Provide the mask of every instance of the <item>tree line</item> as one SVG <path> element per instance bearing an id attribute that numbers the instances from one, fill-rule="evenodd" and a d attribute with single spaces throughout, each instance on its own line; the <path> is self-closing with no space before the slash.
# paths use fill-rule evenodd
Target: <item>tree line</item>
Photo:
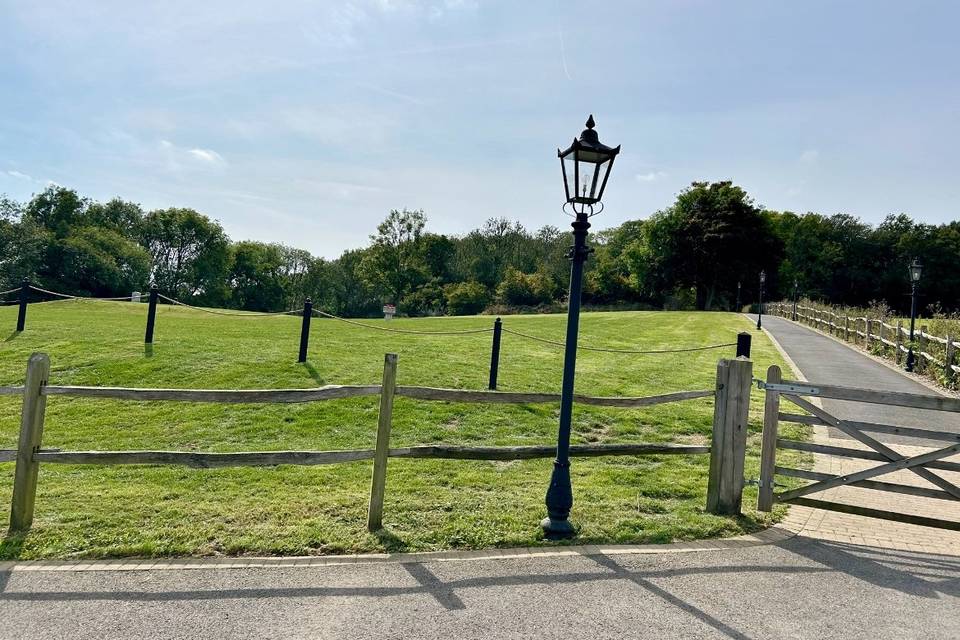
<path id="1" fill-rule="evenodd" d="M 24 203 L 0 196 L 0 287 L 10 290 L 27 278 L 41 287 L 79 296 L 116 297 L 156 284 L 165 294 L 191 304 L 261 311 L 296 309 L 309 296 L 319 308 L 342 316 L 378 316 L 384 303 L 393 303 L 405 315 L 459 315 L 527 309 L 560 309 L 567 295 L 569 231 L 550 225 L 531 232 L 518 221 L 495 217 L 465 235 L 453 236 L 428 232 L 426 215 L 420 210 L 391 210 L 364 248 L 348 250 L 332 261 L 283 244 L 230 240 L 219 223 L 188 207 L 148 210 L 118 198 L 102 204 L 54 184 Z M 892 215 L 874 227 L 851 215 L 781 212 L 760 208 L 743 189 L 729 182 L 694 182 L 666 209 L 590 235 L 595 251 L 586 265 L 584 303 L 595 306 L 716 310 L 748 305 L 757 299 L 760 271 L 766 271 L 766 299 L 791 297 L 795 281 L 802 296 L 829 303 L 862 306 L 881 300 L 899 311 L 908 307 L 907 263 L 915 256 L 924 260 L 925 303 L 947 312 L 960 308 L 960 222 L 937 225 L 915 222 L 905 214 Z"/>

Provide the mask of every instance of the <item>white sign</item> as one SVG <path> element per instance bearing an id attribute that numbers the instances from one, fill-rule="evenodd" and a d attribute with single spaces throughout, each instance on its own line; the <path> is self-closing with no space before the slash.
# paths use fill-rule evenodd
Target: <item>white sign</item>
<path id="1" fill-rule="evenodd" d="M 393 318 L 396 313 L 396 306 L 392 304 L 385 304 L 383 307 L 384 319 L 389 320 Z"/>
<path id="2" fill-rule="evenodd" d="M 141 292 L 137 291 L 133 291 L 131 295 L 131 301 L 134 302 L 140 302 L 141 300 Z"/>

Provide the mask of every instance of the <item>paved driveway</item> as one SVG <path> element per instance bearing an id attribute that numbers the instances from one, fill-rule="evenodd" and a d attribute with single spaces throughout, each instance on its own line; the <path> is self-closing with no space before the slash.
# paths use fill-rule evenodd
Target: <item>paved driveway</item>
<path id="1" fill-rule="evenodd" d="M 431 562 L 399 562 L 277 569 L 187 569 L 152 571 L 18 571 L 0 574 L 0 637 L 22 640 L 61 638 L 379 638 L 529 638 L 560 637 L 600 639 L 787 638 L 836 639 L 944 639 L 960 637 L 960 559 L 857 547 L 795 537 L 771 545 L 683 553 L 582 555 Z"/>

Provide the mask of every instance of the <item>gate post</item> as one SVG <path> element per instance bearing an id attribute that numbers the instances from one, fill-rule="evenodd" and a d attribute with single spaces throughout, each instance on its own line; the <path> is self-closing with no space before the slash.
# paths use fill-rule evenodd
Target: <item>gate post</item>
<path id="1" fill-rule="evenodd" d="M 776 447 L 780 399 L 778 391 L 765 390 L 764 416 L 762 436 L 758 500 L 757 510 L 767 512 L 771 511 L 773 503 L 776 456 Z M 771 365 L 767 371 L 766 383 L 776 384 L 781 382 L 781 369 L 776 365 Z"/>
<path id="2" fill-rule="evenodd" d="M 744 466 L 748 421 L 750 393 L 752 378 L 752 362 L 744 357 L 733 360 L 720 360 L 718 364 L 714 415 L 706 509 L 711 513 L 733 515 L 740 514 L 744 482 Z"/>

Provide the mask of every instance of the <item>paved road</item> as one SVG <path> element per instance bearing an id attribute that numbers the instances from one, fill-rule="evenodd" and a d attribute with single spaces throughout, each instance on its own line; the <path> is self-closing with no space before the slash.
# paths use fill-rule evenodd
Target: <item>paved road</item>
<path id="1" fill-rule="evenodd" d="M 338 565 L 319 568 L 51 572 L 27 571 L 0 574 L 0 637 L 21 640 L 63 638 L 438 638 L 679 638 L 943 639 L 960 637 L 960 558 L 872 549 L 795 537 L 772 545 L 698 552 L 638 555 L 607 555 L 434 562 Z"/>
<path id="2" fill-rule="evenodd" d="M 779 317 L 764 316 L 763 325 L 777 340 L 809 380 L 816 382 L 889 391 L 899 391 L 918 394 L 935 395 L 929 388 L 832 339 L 821 335 L 801 325 Z M 839 418 L 960 433 L 960 414 L 831 400 L 823 400 L 824 409 Z M 928 446 L 936 445 L 935 441 L 893 435 L 871 434 L 883 442 Z M 845 434 L 830 428 L 830 437 L 847 438 Z M 764 377 L 766 372 L 757 372 L 758 377 Z M 784 377 L 789 377 L 791 372 L 784 372 Z"/>

